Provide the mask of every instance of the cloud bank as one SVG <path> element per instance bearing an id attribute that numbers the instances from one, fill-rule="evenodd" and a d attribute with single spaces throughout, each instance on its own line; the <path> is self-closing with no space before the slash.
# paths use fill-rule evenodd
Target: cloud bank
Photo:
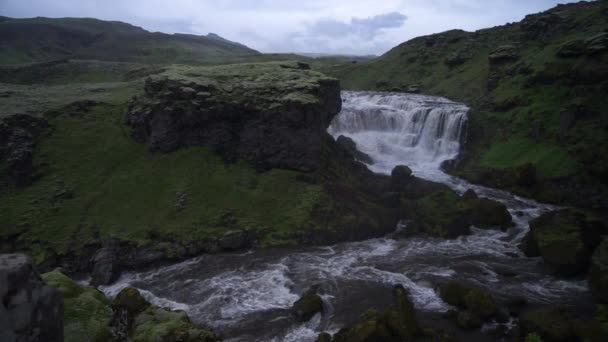
<path id="1" fill-rule="evenodd" d="M 199 34 L 216 33 L 228 39 L 240 42 L 263 52 L 299 52 L 355 54 L 380 54 L 404 41 L 415 37 L 457 28 L 468 30 L 474 30 L 520 20 L 527 14 L 545 10 L 560 3 L 573 2 L 568 0 L 385 0 L 310 0 L 298 2 L 279 0 L 96 0 L 0 0 L 0 15 L 15 17 L 94 17 L 99 19 L 125 21 L 152 31 Z"/>

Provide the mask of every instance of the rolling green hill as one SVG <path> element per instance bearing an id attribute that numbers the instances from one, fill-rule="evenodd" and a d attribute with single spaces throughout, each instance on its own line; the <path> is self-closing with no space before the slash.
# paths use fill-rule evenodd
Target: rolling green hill
<path id="1" fill-rule="evenodd" d="M 65 58 L 147 63 L 195 63 L 218 62 L 229 57 L 260 54 L 258 52 L 243 45 L 226 40 L 214 34 L 199 36 L 187 34 L 168 34 L 156 32 L 152 33 L 141 28 L 126 23 L 86 18 L 46 18 L 42 17 L 23 19 L 15 19 L 4 17 L 0 20 L 0 64 L 12 64 L 33 63 Z"/>
<path id="2" fill-rule="evenodd" d="M 551 202 L 568 203 L 589 207 L 606 207 L 608 172 L 608 114 L 605 97 L 608 92 L 608 1 L 596 1 L 557 6 L 546 12 L 527 16 L 523 21 L 474 32 L 457 30 L 416 38 L 397 46 L 381 57 L 364 64 L 334 66 L 322 70 L 338 78 L 345 89 L 396 91 L 419 90 L 423 93 L 444 96 L 471 106 L 467 141 L 462 158 L 450 168 L 451 172 L 476 182 L 504 188 Z M 526 179 L 526 170 L 537 177 Z"/>

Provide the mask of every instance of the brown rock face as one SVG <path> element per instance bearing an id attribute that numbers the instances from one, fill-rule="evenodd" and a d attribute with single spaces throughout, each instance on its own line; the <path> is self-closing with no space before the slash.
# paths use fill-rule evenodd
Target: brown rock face
<path id="1" fill-rule="evenodd" d="M 21 254 L 1 254 L 0 259 L 0 297 L 2 301 L 0 308 L 0 340 L 4 342 L 63 342 L 63 301 L 59 292 L 54 288 L 45 284 L 33 267 L 31 259 Z"/>
<path id="2" fill-rule="evenodd" d="M 132 136 L 139 141 L 146 142 L 154 149 L 166 152 L 189 146 L 208 146 L 219 152 L 227 161 L 243 159 L 253 163 L 260 169 L 281 168 L 303 171 L 313 171 L 319 168 L 322 142 L 326 135 L 326 130 L 331 120 L 341 109 L 340 89 L 338 81 L 309 70 L 304 70 L 295 63 L 293 68 L 287 68 L 283 64 L 267 63 L 220 67 L 195 68 L 189 67 L 173 69 L 147 80 L 144 95 L 131 102 L 126 122 L 133 128 Z"/>

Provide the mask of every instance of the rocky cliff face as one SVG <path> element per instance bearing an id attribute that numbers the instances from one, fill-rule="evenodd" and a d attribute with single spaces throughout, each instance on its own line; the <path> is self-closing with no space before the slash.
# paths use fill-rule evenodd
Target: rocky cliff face
<path id="1" fill-rule="evenodd" d="M 189 146 L 210 146 L 229 161 L 243 159 L 255 164 L 258 169 L 282 168 L 303 171 L 318 170 L 320 151 L 330 120 L 341 110 L 340 89 L 338 81 L 306 69 L 308 65 L 301 63 L 269 63 L 261 64 L 236 65 L 221 67 L 176 67 L 146 80 L 145 94 L 133 100 L 129 107 L 127 122 L 133 129 L 133 137 L 139 141 L 147 142 L 153 149 L 166 152 Z"/>
<path id="2" fill-rule="evenodd" d="M 21 254 L 1 254 L 0 259 L 0 297 L 2 301 L 0 308 L 0 340 L 4 342 L 63 342 L 63 299 L 56 289 L 45 284 L 33 267 L 32 262 L 29 258 Z"/>

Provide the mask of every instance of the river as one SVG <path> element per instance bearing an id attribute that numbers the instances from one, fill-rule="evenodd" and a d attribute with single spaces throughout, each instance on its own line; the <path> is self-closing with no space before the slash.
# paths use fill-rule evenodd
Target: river
<path id="1" fill-rule="evenodd" d="M 225 341 L 314 341 L 320 331 L 335 332 L 345 325 L 353 322 L 370 307 L 381 307 L 390 303 L 392 285 L 401 284 L 409 290 L 419 313 L 443 313 L 450 308 L 440 299 L 435 290 L 437 285 L 449 279 L 466 279 L 489 290 L 498 298 L 525 296 L 533 303 L 547 303 L 576 306 L 590 298 L 585 280 L 560 280 L 545 272 L 539 258 L 525 258 L 516 246 L 527 232 L 529 220 L 556 208 L 498 190 L 471 184 L 442 172 L 439 167 L 442 161 L 456 157 L 465 134 L 468 107 L 442 98 L 408 94 L 367 92 L 343 92 L 343 110 L 332 122 L 327 131 L 335 137 L 345 135 L 356 141 L 358 149 L 372 157 L 374 163 L 368 166 L 374 172 L 389 174 L 393 167 L 399 164 L 407 164 L 418 177 L 446 184 L 460 193 L 472 188 L 478 195 L 503 202 L 512 214 L 515 225 L 507 231 L 473 229 L 473 235 L 452 240 L 425 238 L 394 239 L 387 237 L 330 246 L 264 250 L 202 256 L 176 264 L 145 271 L 123 274 L 117 282 L 101 289 L 111 297 L 127 286 L 137 287 L 149 300 L 158 305 L 186 311 L 194 322 L 208 324 L 225 337 Z M 318 283 L 324 302 L 324 311 L 306 323 L 294 322 L 289 309 L 303 291 Z M 408 229 L 406 223 L 396 229 Z"/>

